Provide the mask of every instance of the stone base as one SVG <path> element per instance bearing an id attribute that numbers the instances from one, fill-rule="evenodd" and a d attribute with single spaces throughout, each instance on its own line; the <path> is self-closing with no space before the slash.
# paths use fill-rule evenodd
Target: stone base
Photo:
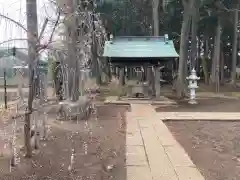
<path id="1" fill-rule="evenodd" d="M 86 97 L 85 96 L 81 96 L 78 101 L 74 102 L 69 101 L 67 100 L 59 103 L 60 106 L 59 111 L 59 116 L 60 120 L 81 120 L 85 118 L 88 118 L 91 112 L 92 108 L 90 100 Z"/>
<path id="2" fill-rule="evenodd" d="M 197 101 L 192 99 L 187 102 L 190 104 L 197 104 Z"/>
<path id="3" fill-rule="evenodd" d="M 146 97 L 150 96 L 149 95 L 149 91 L 148 93 L 149 88 L 147 84 L 136 84 L 134 85 L 128 85 L 127 88 L 127 96 L 130 97 L 135 97 L 140 95 L 141 98 Z"/>
<path id="4" fill-rule="evenodd" d="M 160 105 L 174 105 L 178 104 L 174 101 L 167 98 L 163 96 L 162 96 L 158 98 L 133 98 L 123 97 L 119 99 L 116 98 L 118 97 L 109 97 L 105 100 L 104 104 L 119 104 L 123 105 L 138 104 L 143 104 Z"/>

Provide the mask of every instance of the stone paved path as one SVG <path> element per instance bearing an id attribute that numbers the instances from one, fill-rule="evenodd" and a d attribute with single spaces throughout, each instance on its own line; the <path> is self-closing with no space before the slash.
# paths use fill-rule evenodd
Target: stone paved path
<path id="1" fill-rule="evenodd" d="M 159 118 L 159 117 L 151 105 L 143 104 L 131 104 L 132 111 L 127 113 L 127 134 L 126 141 L 127 173 L 127 180 L 204 180 L 203 176 L 200 173 L 179 143 L 176 141 L 168 129 L 165 125 Z"/>
<path id="2" fill-rule="evenodd" d="M 240 120 L 240 113 L 236 112 L 161 112 L 157 113 L 157 115 L 160 120 L 212 120 Z"/>

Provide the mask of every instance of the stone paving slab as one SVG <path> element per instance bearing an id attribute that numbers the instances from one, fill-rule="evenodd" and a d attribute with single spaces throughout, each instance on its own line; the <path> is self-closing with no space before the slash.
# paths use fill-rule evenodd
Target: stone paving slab
<path id="1" fill-rule="evenodd" d="M 129 166 L 148 166 L 147 160 L 146 158 L 144 146 L 127 146 L 126 149 L 126 153 L 127 153 L 126 157 L 127 161 L 126 159 L 126 165 Z"/>
<path id="2" fill-rule="evenodd" d="M 150 104 L 131 104 L 132 111 L 127 113 L 127 132 L 133 132 L 131 133 L 127 133 L 126 141 L 127 141 L 126 151 L 127 163 L 127 180 L 196 180 L 204 180 L 204 178 L 195 166 L 185 151 L 182 147 L 174 138 L 164 123 L 160 120 L 159 115 Z M 176 113 L 172 113 L 172 116 L 176 115 Z"/>
<path id="3" fill-rule="evenodd" d="M 192 167 L 179 167 L 175 168 L 175 169 L 178 176 L 178 180 L 205 180 L 205 179 L 197 169 L 198 168 Z"/>
<path id="4" fill-rule="evenodd" d="M 240 113 L 236 112 L 160 112 L 162 113 L 157 113 L 158 118 L 161 120 L 225 120 L 240 120 Z"/>
<path id="5" fill-rule="evenodd" d="M 178 143 L 175 139 L 172 134 L 162 121 L 155 121 L 155 123 L 153 125 L 156 132 L 159 140 L 162 145 L 165 146 L 172 146 Z"/>
<path id="6" fill-rule="evenodd" d="M 176 180 L 178 179 L 176 174 L 168 157 L 163 147 L 159 142 L 153 128 L 150 128 L 146 129 L 142 129 L 142 135 L 144 140 L 144 144 L 146 149 L 146 152 L 150 167 L 151 172 L 153 179 L 160 180 Z"/>
<path id="7" fill-rule="evenodd" d="M 168 146 L 164 147 L 167 154 L 174 167 L 195 167 L 195 166 L 185 151 L 179 144 L 176 144 L 172 146 Z"/>
<path id="8" fill-rule="evenodd" d="M 141 132 L 138 132 L 134 133 L 127 133 L 126 142 L 127 147 L 129 145 L 134 145 L 138 146 L 139 144 L 139 146 L 143 145 L 142 137 L 140 133 Z"/>
<path id="9" fill-rule="evenodd" d="M 138 167 L 140 166 L 128 166 L 127 169 L 127 180 L 152 180 L 152 178 L 151 173 L 149 168 L 145 166 L 141 167 L 143 166 Z"/>

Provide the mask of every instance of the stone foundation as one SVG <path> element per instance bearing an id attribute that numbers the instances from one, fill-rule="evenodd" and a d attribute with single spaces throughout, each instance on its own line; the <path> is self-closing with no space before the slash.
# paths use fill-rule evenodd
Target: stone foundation
<path id="1" fill-rule="evenodd" d="M 86 97 L 85 96 L 81 96 L 78 101 L 74 102 L 68 101 L 68 100 L 60 102 L 59 104 L 60 106 L 58 111 L 60 120 L 81 120 L 89 117 L 92 108 L 90 100 Z"/>

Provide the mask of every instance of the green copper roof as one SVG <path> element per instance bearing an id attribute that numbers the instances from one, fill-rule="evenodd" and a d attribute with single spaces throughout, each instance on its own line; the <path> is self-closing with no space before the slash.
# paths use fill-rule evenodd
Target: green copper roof
<path id="1" fill-rule="evenodd" d="M 168 43 L 166 43 L 164 37 L 147 37 L 143 36 L 135 37 L 129 37 L 125 36 L 127 37 L 116 37 L 111 41 L 106 41 L 105 43 L 103 56 L 106 57 L 127 58 L 127 57 L 136 58 L 170 58 L 179 57 L 179 56 L 176 51 L 173 42 L 174 41 L 168 40 Z"/>

